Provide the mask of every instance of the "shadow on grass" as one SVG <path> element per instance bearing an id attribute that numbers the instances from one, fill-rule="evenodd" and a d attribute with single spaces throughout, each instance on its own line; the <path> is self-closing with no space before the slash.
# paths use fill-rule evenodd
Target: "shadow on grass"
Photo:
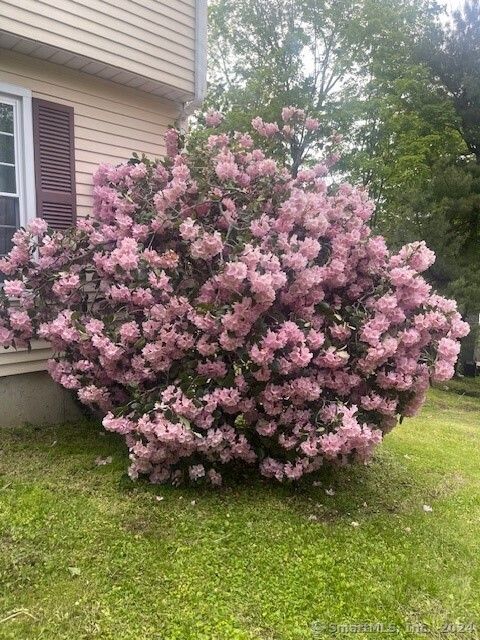
<path id="1" fill-rule="evenodd" d="M 30 482 L 48 482 L 50 486 L 67 485 L 80 491 L 114 494 L 117 499 L 126 501 L 133 496 L 141 503 L 149 504 L 158 494 L 173 499 L 180 497 L 186 501 L 199 500 L 206 509 L 228 509 L 231 504 L 248 506 L 254 502 L 259 509 L 287 509 L 313 521 L 332 523 L 346 519 L 355 520 L 357 515 L 394 514 L 408 510 L 413 500 L 425 492 L 421 474 L 414 475 L 406 460 L 390 452 L 384 445 L 380 447 L 370 465 L 354 465 L 346 467 L 326 467 L 296 483 L 282 484 L 260 478 L 251 470 L 235 470 L 225 475 L 224 486 L 217 490 L 204 486 L 180 486 L 152 485 L 145 478 L 133 481 L 127 476 L 128 452 L 122 437 L 104 431 L 98 422 L 88 421 L 82 423 L 42 427 L 29 425 L 4 431 L 3 455 L 0 459 L 0 484 L 2 474 L 5 480 L 13 474 L 20 482 L 28 477 Z M 108 460 L 108 464 L 98 464 L 99 460 Z M 16 460 L 11 466 L 8 460 Z"/>
<path id="2" fill-rule="evenodd" d="M 457 377 L 443 383 L 435 383 L 432 387 L 443 391 L 473 398 L 480 398 L 480 376 L 474 377 Z"/>

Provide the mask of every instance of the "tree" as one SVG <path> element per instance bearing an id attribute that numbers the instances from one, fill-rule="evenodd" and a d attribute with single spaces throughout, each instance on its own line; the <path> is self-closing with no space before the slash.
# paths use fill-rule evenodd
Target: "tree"
<path id="1" fill-rule="evenodd" d="M 424 238 L 437 254 L 437 261 L 429 271 L 428 278 L 439 289 L 457 298 L 465 312 L 478 310 L 480 303 L 480 235 L 478 167 L 475 152 L 478 137 L 479 88 L 478 24 L 479 10 L 470 3 L 463 13 L 457 12 L 454 20 L 456 28 L 443 30 L 432 8 L 430 24 L 414 36 L 400 52 L 389 35 L 380 48 L 372 46 L 365 61 L 369 79 L 353 111 L 351 150 L 344 158 L 344 170 L 367 187 L 378 205 L 373 224 L 395 247 L 419 237 Z"/>
<path id="2" fill-rule="evenodd" d="M 449 26 L 442 30 L 437 30 L 437 36 L 434 42 L 424 42 L 420 50 L 420 58 L 428 64 L 446 92 L 452 99 L 456 112 L 459 117 L 459 130 L 470 152 L 474 155 L 476 162 L 480 164 L 480 0 L 466 0 L 462 9 L 453 12 L 453 25 Z"/>
<path id="3" fill-rule="evenodd" d="M 456 113 L 458 130 L 466 147 L 465 153 L 453 158 L 451 164 L 437 182 L 437 191 L 442 199 L 445 212 L 450 223 L 451 234 L 460 240 L 461 254 L 468 262 L 468 267 L 474 272 L 480 260 L 480 4 L 479 0 L 467 0 L 462 9 L 453 13 L 453 24 L 438 32 L 434 48 L 424 43 L 419 50 L 419 56 L 430 68 L 439 87 L 451 101 Z"/>
<path id="4" fill-rule="evenodd" d="M 352 123 L 358 114 L 348 106 L 362 95 L 372 69 L 370 64 L 373 54 L 379 62 L 383 48 L 389 48 L 399 61 L 411 47 L 412 35 L 418 33 L 428 25 L 434 12 L 433 4 L 427 0 L 304 0 L 217 0 L 210 6 L 210 56 L 208 105 L 226 113 L 224 128 L 247 130 L 253 117 L 258 115 L 267 121 L 280 123 L 280 112 L 285 105 L 292 105 L 305 111 L 307 116 L 320 120 L 322 126 L 314 132 L 306 130 L 290 140 L 288 148 L 273 149 L 276 156 L 291 165 L 294 172 L 313 155 L 321 150 L 324 142 L 333 132 L 350 133 Z"/>
<path id="5" fill-rule="evenodd" d="M 284 106 L 291 105 L 304 110 L 308 118 L 321 119 L 322 129 L 314 132 L 304 129 L 292 137 L 286 150 L 276 149 L 276 155 L 289 162 L 294 174 L 311 153 L 321 147 L 322 141 L 332 133 L 340 105 L 340 96 L 349 84 L 349 75 L 355 64 L 356 39 L 352 35 L 357 28 L 360 3 L 349 0 L 305 0 L 300 3 L 295 0 L 217 0 L 210 7 L 210 82 L 209 103 L 227 114 L 225 126 L 240 130 L 248 129 L 252 118 L 257 115 L 268 121 L 280 122 L 280 113 Z"/>
<path id="6" fill-rule="evenodd" d="M 360 182 L 368 188 L 377 205 L 377 211 L 374 222 L 382 232 L 388 232 L 399 225 L 417 227 L 425 204 L 425 199 L 422 195 L 428 187 L 439 166 L 444 166 L 467 149 L 456 127 L 456 115 L 451 103 L 431 80 L 427 68 L 406 58 L 401 66 L 389 63 L 389 58 L 383 57 L 381 68 L 371 73 L 371 78 L 352 109 L 352 132 L 349 138 L 350 151 L 344 157 L 344 169 L 355 182 Z"/>

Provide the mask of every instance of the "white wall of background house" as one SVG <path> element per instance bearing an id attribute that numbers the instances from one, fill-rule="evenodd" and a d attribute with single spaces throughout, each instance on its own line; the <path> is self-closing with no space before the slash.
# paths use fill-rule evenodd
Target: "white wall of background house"
<path id="1" fill-rule="evenodd" d="M 116 164 L 127 159 L 133 151 L 157 158 L 163 151 L 163 135 L 166 127 L 185 117 L 203 99 L 206 83 L 206 38 L 207 0 L 21 0 L 0 0 L 0 254 L 8 249 L 12 232 L 30 218 L 41 215 L 60 228 L 89 213 L 92 205 L 92 173 L 100 162 Z M 76 417 L 78 413 L 69 395 L 55 385 L 44 372 L 50 352 L 47 343 L 35 342 L 32 350 L 0 350 L 0 425 L 28 421 L 39 423 Z"/>

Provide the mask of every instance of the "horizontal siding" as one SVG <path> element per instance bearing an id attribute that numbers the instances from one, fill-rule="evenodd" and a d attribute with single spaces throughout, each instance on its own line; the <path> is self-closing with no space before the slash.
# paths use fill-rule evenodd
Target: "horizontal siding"
<path id="1" fill-rule="evenodd" d="M 2 51 L 0 57 L 0 80 L 12 84 L 30 89 L 35 97 L 72 106 L 74 110 L 77 202 L 77 213 L 81 216 L 91 213 L 92 201 L 92 173 L 101 162 L 117 164 L 129 158 L 133 152 L 144 153 L 153 159 L 163 154 L 163 137 L 166 127 L 174 122 L 178 114 L 178 105 L 161 98 L 53 64 L 37 60 L 9 51 Z M 40 343 L 30 352 L 9 350 L 0 352 L 0 376 L 44 370 L 50 353 L 46 345 Z"/>
<path id="2" fill-rule="evenodd" d="M 25 349 L 13 350 L 15 349 L 2 350 L 0 353 L 0 378 L 2 377 L 37 371 L 42 371 L 46 369 L 46 362 L 51 356 L 52 352 L 48 344 L 43 341 L 33 342 L 31 352 Z"/>
<path id="3" fill-rule="evenodd" d="M 117 2 L 93 0 L 2 0 L 0 4 L 0 24 L 4 31 L 61 49 L 74 55 L 81 55 L 100 63 L 112 66 L 190 93 L 194 92 L 195 26 L 195 2 L 176 0 L 161 2 L 144 0 L 140 1 Z"/>
<path id="4" fill-rule="evenodd" d="M 112 144 L 112 136 L 108 134 L 88 129 L 77 127 L 76 133 L 77 147 L 88 146 L 88 152 L 94 155 L 94 162 L 98 156 L 107 154 L 116 158 L 120 157 L 125 158 L 131 156 L 132 144 L 132 138 L 116 136 Z M 151 157 L 158 157 L 160 154 L 159 146 L 150 140 L 147 142 L 141 142 L 137 141 L 137 146 L 141 146 L 142 152 Z M 78 159 L 82 159 L 80 155 Z M 88 161 L 92 161 L 91 157 Z"/>
<path id="5" fill-rule="evenodd" d="M 71 28 L 82 43 L 98 48 L 102 42 L 123 46 L 129 54 L 137 49 L 141 42 L 141 51 L 137 51 L 138 60 L 153 66 L 153 59 L 164 59 L 183 69 L 193 70 L 192 48 L 194 41 L 193 34 L 189 36 L 158 25 L 155 30 L 137 26 L 129 20 L 128 22 L 118 20 L 118 9 L 115 14 L 91 9 L 84 3 L 80 4 L 72 0 L 21 0 L 22 17 L 31 14 L 36 25 L 47 30 L 52 19 L 63 28 L 62 35 L 71 36 Z M 54 11 L 51 17 L 46 16 L 45 12 Z M 96 2 L 97 6 L 102 7 L 102 3 Z M 9 4 L 12 0 L 2 0 Z M 159 41 L 162 46 L 158 46 Z"/>
<path id="6" fill-rule="evenodd" d="M 71 0 L 70 4 L 79 4 L 83 15 L 88 15 L 93 19 L 99 16 L 108 17 L 110 25 L 110 18 L 117 20 L 119 7 L 128 22 L 118 25 L 118 32 L 136 36 L 143 39 L 153 36 L 165 40 L 164 45 L 180 56 L 190 58 L 192 47 L 194 47 L 195 33 L 194 25 L 190 17 L 176 11 L 167 16 L 164 10 L 158 11 L 159 2 L 156 11 L 143 7 L 140 13 L 132 0 L 121 0 L 117 2 L 109 0 L 104 0 L 100 3 L 96 0 Z M 54 0 L 60 8 L 66 9 L 67 7 L 63 0 Z M 187 50 L 188 55 L 184 56 Z"/>
<path id="7" fill-rule="evenodd" d="M 130 0 L 131 4 L 136 6 L 143 10 L 147 8 L 153 11 L 157 11 L 162 14 L 166 13 L 168 9 L 171 13 L 168 15 L 177 16 L 182 15 L 191 19 L 195 17 L 195 0 Z"/>
<path id="8" fill-rule="evenodd" d="M 125 126 L 109 124 L 103 121 L 78 115 L 76 118 L 76 126 L 79 139 L 91 140 L 93 134 L 96 140 L 109 144 L 114 136 L 116 143 L 124 147 L 131 147 L 132 135 L 144 152 L 154 154 L 158 153 L 157 142 L 152 142 L 151 133 L 144 124 L 144 128 L 130 126 L 130 135 L 126 135 Z M 153 146 L 155 150 L 148 150 Z"/>

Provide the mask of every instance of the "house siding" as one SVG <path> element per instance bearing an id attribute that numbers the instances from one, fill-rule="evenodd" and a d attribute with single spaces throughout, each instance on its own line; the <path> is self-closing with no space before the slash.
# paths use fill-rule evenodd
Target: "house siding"
<path id="1" fill-rule="evenodd" d="M 61 50 L 57 55 L 64 58 L 53 61 L 64 63 L 66 55 L 82 55 L 98 63 L 118 68 L 118 74 L 127 71 L 151 80 L 194 94 L 195 29 L 195 0 L 118 0 L 81 0 L 3 0 L 0 4 L 0 22 L 2 30 Z"/>
<path id="2" fill-rule="evenodd" d="M 153 158 L 163 154 L 163 137 L 166 127 L 174 122 L 179 114 L 179 106 L 165 99 L 53 64 L 8 51 L 0 51 L 0 81 L 30 89 L 34 97 L 71 106 L 74 110 L 75 156 L 76 173 L 77 215 L 84 216 L 91 212 L 92 200 L 92 174 L 99 163 L 117 164 L 129 158 L 132 152 L 143 153 Z M 0 377 L 29 372 L 44 370 L 49 352 L 44 343 L 35 343 L 31 352 L 17 352 L 9 350 L 0 352 Z"/>
<path id="3" fill-rule="evenodd" d="M 0 51 L 0 80 L 30 89 L 34 97 L 73 106 L 74 113 L 77 202 L 77 214 L 81 216 L 89 213 L 92 202 L 92 173 L 101 162 L 116 164 L 129 158 L 133 152 L 144 153 L 152 158 L 161 156 L 163 152 L 163 137 L 166 127 L 174 122 L 179 113 L 179 106 L 170 101 L 85 74 L 8 51 Z"/>

